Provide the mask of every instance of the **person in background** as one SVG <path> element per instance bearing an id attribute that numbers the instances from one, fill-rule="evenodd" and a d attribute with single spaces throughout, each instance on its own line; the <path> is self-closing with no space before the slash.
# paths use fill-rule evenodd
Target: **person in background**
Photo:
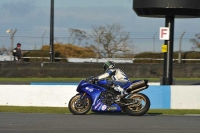
<path id="1" fill-rule="evenodd" d="M 21 54 L 22 56 L 21 51 L 21 44 L 19 43 L 17 43 L 17 47 L 13 49 L 14 62 L 15 61 L 20 61 L 21 59 Z"/>

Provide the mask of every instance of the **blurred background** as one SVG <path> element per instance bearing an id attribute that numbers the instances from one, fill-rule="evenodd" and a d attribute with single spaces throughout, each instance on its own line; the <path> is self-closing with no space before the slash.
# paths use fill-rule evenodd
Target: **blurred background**
<path id="1" fill-rule="evenodd" d="M 54 30 L 55 56 L 62 58 L 87 58 L 91 60 L 91 58 L 136 58 L 136 54 L 147 53 L 145 58 L 150 57 L 152 58 L 152 54 L 162 54 L 161 50 L 162 45 L 165 41 L 159 40 L 159 28 L 165 26 L 165 20 L 161 18 L 143 18 L 136 15 L 132 8 L 132 0 L 84 0 L 85 1 L 79 0 L 55 0 L 54 7 Z M 0 16 L 1 20 L 0 25 L 0 52 L 1 60 L 8 60 L 11 53 L 10 51 L 15 47 L 17 43 L 22 43 L 23 57 L 49 57 L 50 31 L 50 0 L 0 0 Z M 178 53 L 198 52 L 200 44 L 199 25 L 199 19 L 193 19 L 176 19 L 175 22 L 174 49 L 175 53 L 177 52 L 175 59 L 177 59 Z M 162 55 L 159 56 L 155 58 L 162 58 Z M 191 58 L 199 59 L 196 56 Z"/>

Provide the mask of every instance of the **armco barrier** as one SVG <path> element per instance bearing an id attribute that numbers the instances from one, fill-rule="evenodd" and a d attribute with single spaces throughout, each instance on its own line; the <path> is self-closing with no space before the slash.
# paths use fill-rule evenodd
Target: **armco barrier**
<path id="1" fill-rule="evenodd" d="M 70 98 L 76 94 L 76 85 L 1 85 L 0 88 L 0 105 L 3 106 L 30 106 L 51 107 L 67 107 L 69 102 Z M 148 89 L 142 91 L 142 93 L 146 94 L 150 99 L 151 103 L 151 109 L 200 109 L 200 95 L 199 97 L 200 91 L 200 86 L 168 86 L 150 85 Z"/>

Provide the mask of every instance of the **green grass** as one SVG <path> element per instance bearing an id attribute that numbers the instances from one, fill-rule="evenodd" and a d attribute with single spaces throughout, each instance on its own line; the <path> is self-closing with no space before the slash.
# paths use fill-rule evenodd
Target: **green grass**
<path id="1" fill-rule="evenodd" d="M 54 114 L 71 114 L 68 108 L 66 107 L 27 107 L 11 106 L 0 106 L 0 112 L 9 112 L 26 113 L 37 113 Z M 200 114 L 200 110 L 190 110 L 182 109 L 184 110 L 172 109 L 152 109 L 148 111 L 147 114 L 156 115 L 168 115 L 166 114 L 171 115 L 176 115 L 193 114 Z M 101 113 L 97 113 L 89 112 L 89 114 L 99 114 Z M 114 114 L 116 113 L 112 113 L 110 114 Z"/>
<path id="2" fill-rule="evenodd" d="M 76 82 L 81 80 L 83 78 L 0 78 L 0 82 Z"/>
<path id="3" fill-rule="evenodd" d="M 147 112 L 150 114 L 166 114 L 164 115 L 169 114 L 179 115 L 190 114 L 200 114 L 200 110 L 196 110 L 186 109 L 152 109 Z"/>
<path id="4" fill-rule="evenodd" d="M 70 113 L 68 109 L 69 108 L 59 107 L 27 107 L 11 106 L 0 106 L 0 112 L 11 112 L 26 113 L 45 113 L 50 114 L 48 113 L 52 114 L 50 113 L 55 114 L 63 114 Z"/>

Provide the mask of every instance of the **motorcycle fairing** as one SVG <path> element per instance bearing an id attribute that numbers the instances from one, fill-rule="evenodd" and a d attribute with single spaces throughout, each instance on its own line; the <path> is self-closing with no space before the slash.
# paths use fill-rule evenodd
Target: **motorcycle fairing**
<path id="1" fill-rule="evenodd" d="M 98 98 L 102 91 L 105 91 L 105 89 L 101 87 L 97 86 L 93 84 L 91 84 L 83 80 L 79 83 L 79 84 L 77 88 L 77 92 L 83 93 L 87 93 L 88 97 L 89 95 L 92 101 L 96 101 L 97 97 Z"/>
<path id="2" fill-rule="evenodd" d="M 113 103 L 113 104 L 109 106 L 103 103 L 102 100 L 104 99 L 98 99 L 97 101 L 93 103 L 92 107 L 92 111 L 95 112 L 121 112 L 121 108 L 115 103 Z"/>
<path id="3" fill-rule="evenodd" d="M 103 99 L 104 98 L 100 98 L 100 94 L 105 91 L 106 91 L 106 89 L 102 87 L 92 84 L 89 83 L 84 80 L 81 80 L 77 88 L 77 92 L 80 92 L 82 96 L 85 93 L 87 93 L 87 97 L 91 98 L 91 99 L 93 102 L 92 107 L 92 111 L 97 112 L 113 111 L 116 112 L 121 111 L 121 108 L 115 103 L 114 103 L 110 106 L 105 105 L 102 101 Z M 103 80 L 99 83 L 102 85 L 107 83 L 106 80 Z"/>

